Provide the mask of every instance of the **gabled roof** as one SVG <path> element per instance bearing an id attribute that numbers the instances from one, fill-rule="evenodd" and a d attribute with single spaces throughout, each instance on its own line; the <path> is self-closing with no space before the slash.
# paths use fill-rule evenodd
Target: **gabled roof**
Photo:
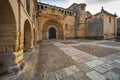
<path id="1" fill-rule="evenodd" d="M 86 18 L 92 18 L 93 15 L 88 11 L 86 11 Z"/>
<path id="2" fill-rule="evenodd" d="M 95 16 L 100 15 L 102 13 L 104 13 L 110 15 L 114 17 L 117 17 L 116 13 L 114 14 L 110 13 L 107 11 L 103 9 L 103 8 L 102 6 L 101 12 L 99 12 L 93 15 Z"/>
<path id="3" fill-rule="evenodd" d="M 86 11 L 86 15 L 87 14 L 93 15 L 88 11 Z"/>

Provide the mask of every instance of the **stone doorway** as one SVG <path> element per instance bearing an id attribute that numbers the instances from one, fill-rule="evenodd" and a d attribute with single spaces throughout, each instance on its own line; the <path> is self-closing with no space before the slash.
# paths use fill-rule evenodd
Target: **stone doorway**
<path id="1" fill-rule="evenodd" d="M 32 45 L 32 35 L 31 28 L 30 24 L 28 20 L 26 20 L 24 26 L 24 51 L 26 51 L 30 49 L 31 49 Z"/>
<path id="2" fill-rule="evenodd" d="M 42 30 L 42 34 L 41 32 L 42 36 L 42 40 L 56 39 L 58 39 L 62 40 L 64 37 L 63 32 L 63 28 L 62 24 L 58 21 L 54 19 L 49 19 L 51 20 L 46 20 L 48 21 L 44 22 Z"/>
<path id="3" fill-rule="evenodd" d="M 50 28 L 49 31 L 49 39 L 56 39 L 56 29 L 54 28 Z"/>

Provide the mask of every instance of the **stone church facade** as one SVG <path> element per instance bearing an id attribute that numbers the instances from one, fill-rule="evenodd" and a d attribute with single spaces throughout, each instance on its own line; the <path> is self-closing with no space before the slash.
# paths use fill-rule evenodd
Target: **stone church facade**
<path id="1" fill-rule="evenodd" d="M 101 11 L 98 13 L 94 15 L 92 15 L 86 19 L 86 38 L 101 39 L 109 39 L 116 38 L 117 34 L 117 17 L 116 13 L 114 14 L 112 14 L 104 10 L 102 6 L 102 8 Z"/>
<path id="2" fill-rule="evenodd" d="M 40 40 L 58 39 L 64 40 L 62 39 L 86 38 L 99 39 L 106 39 L 115 38 L 117 33 L 117 18 L 116 14 L 112 14 L 106 11 L 102 8 L 101 12 L 97 13 L 98 14 L 93 15 L 88 11 L 86 11 L 86 4 L 82 3 L 83 4 L 75 4 L 77 3 L 72 4 L 69 8 L 63 8 L 47 4 L 43 3 L 38 3 L 39 7 L 39 26 L 40 36 Z"/>
<path id="3" fill-rule="evenodd" d="M 67 39 L 71 39 L 79 37 L 79 38 L 81 37 L 85 37 L 85 10 L 86 4 L 74 4 L 70 6 L 70 7 L 66 9 L 59 7 L 47 4 L 41 3 L 39 3 L 39 26 L 40 36 L 40 40 L 58 39 L 62 39 L 60 40 Z M 77 14 L 76 12 L 77 10 Z"/>
<path id="4" fill-rule="evenodd" d="M 37 0 L 0 0 L 0 74 L 12 67 L 13 70 L 15 66 L 16 67 L 20 67 L 20 63 L 21 65 L 23 60 L 23 55 L 25 51 L 30 51 L 35 45 L 37 41 L 44 40 L 54 39 L 63 40 L 69 39 L 84 38 L 94 38 L 98 37 L 104 39 L 115 38 L 117 29 L 116 26 L 116 15 L 114 15 L 105 11 L 101 11 L 101 12 L 93 16 L 90 12 L 86 11 L 86 4 L 83 3 L 79 4 L 74 3 L 68 8 L 63 8 L 43 3 L 37 2 Z"/>

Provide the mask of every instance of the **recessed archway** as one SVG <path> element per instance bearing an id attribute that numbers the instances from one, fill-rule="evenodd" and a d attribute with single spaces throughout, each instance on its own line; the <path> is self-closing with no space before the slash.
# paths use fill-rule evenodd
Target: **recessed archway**
<path id="1" fill-rule="evenodd" d="M 49 39 L 56 39 L 56 29 L 52 27 L 49 29 Z"/>
<path id="2" fill-rule="evenodd" d="M 10 48 L 15 52 L 14 46 L 16 46 L 18 42 L 17 41 L 17 29 L 16 31 L 17 27 L 16 24 L 15 15 L 13 11 L 12 7 L 9 1 L 10 0 L 0 0 L 0 54 L 2 53 L 2 54 L 7 52 L 7 48 Z M 4 69 L 8 68 L 10 66 L 9 59 L 8 60 L 7 55 L 0 55 L 0 70 L 0 74 L 4 72 Z M 2 70 L 3 68 L 3 72 Z"/>
<path id="3" fill-rule="evenodd" d="M 58 21 L 54 19 L 50 19 L 48 20 L 43 24 L 42 31 L 42 38 L 43 40 L 54 39 L 61 39 L 61 41 L 64 37 L 63 32 L 63 28 L 62 24 Z M 50 34 L 53 36 L 48 35 Z"/>
<path id="4" fill-rule="evenodd" d="M 32 33 L 31 26 L 28 20 L 26 20 L 24 26 L 24 50 L 26 51 L 32 47 Z"/>
<path id="5" fill-rule="evenodd" d="M 0 45 L 6 46 L 11 45 L 9 46 L 14 45 L 16 45 L 16 40 L 17 42 L 16 37 L 16 22 L 14 13 L 11 6 L 9 2 L 9 0 L 0 0 Z"/>

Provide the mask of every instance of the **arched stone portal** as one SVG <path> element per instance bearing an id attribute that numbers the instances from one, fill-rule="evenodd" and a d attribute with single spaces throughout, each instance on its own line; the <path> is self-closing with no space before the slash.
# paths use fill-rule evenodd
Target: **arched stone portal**
<path id="1" fill-rule="evenodd" d="M 10 45 L 9 46 L 18 44 L 16 43 L 17 39 L 15 38 L 17 38 L 16 33 L 17 32 L 16 29 L 16 22 L 14 14 L 11 6 L 9 2 L 9 0 L 0 0 L 0 45 L 6 46 Z"/>
<path id="2" fill-rule="evenodd" d="M 61 23 L 58 21 L 54 19 L 49 19 L 51 20 L 47 20 L 43 25 L 42 30 L 42 38 L 43 40 L 54 39 L 62 39 L 60 40 L 64 39 L 63 31 L 63 27 Z M 52 32 L 53 32 L 53 33 L 52 34 Z M 51 35 L 53 36 L 50 36 Z"/>
<path id="3" fill-rule="evenodd" d="M 49 29 L 49 39 L 56 39 L 56 29 L 52 27 L 52 28 Z"/>
<path id="4" fill-rule="evenodd" d="M 32 47 L 32 32 L 30 24 L 28 20 L 26 20 L 24 26 L 24 50 L 26 51 Z"/>
<path id="5" fill-rule="evenodd" d="M 10 53 L 10 51 L 13 52 L 11 51 L 17 52 L 17 51 L 16 47 L 18 43 L 17 36 L 17 29 L 15 17 L 13 10 L 9 2 L 9 0 L 0 0 L 0 74 L 1 74 L 5 71 L 7 70 L 5 69 L 11 66 L 10 60 L 11 62 L 11 59 L 9 55 L 7 54 L 4 53 Z M 9 47 L 9 51 L 8 49 Z"/>

